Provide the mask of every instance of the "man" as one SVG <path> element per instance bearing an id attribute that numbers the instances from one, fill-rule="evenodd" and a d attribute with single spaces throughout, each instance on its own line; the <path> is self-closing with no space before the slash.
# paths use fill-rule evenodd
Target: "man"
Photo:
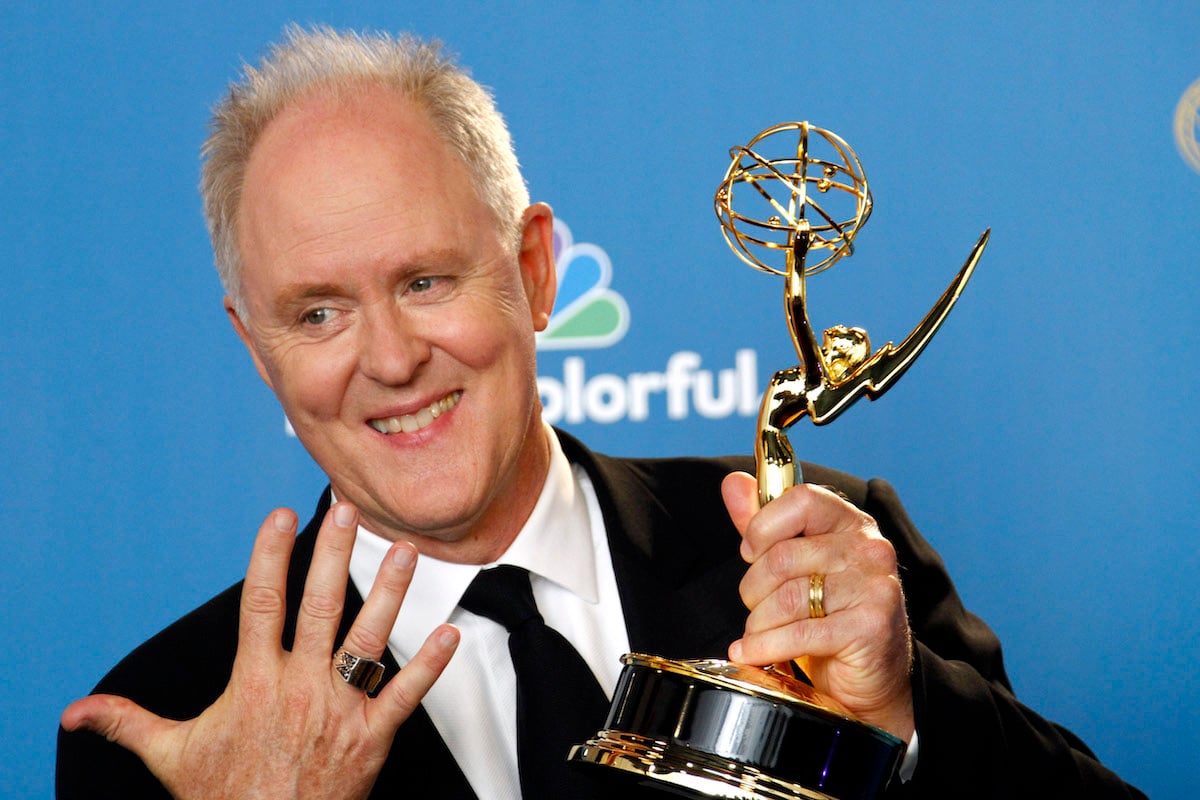
<path id="1" fill-rule="evenodd" d="M 539 612 L 573 644 L 609 698 L 625 651 L 638 650 L 679 658 L 720 655 L 758 666 L 798 660 L 815 686 L 863 720 L 913 744 L 893 791 L 918 796 L 1140 796 L 1094 760 L 1079 740 L 1020 706 L 1011 695 L 994 635 L 962 608 L 937 557 L 911 525 L 890 489 L 809 465 L 802 485 L 759 510 L 747 459 L 623 460 L 597 455 L 543 423 L 537 398 L 534 334 L 547 325 L 555 294 L 550 209 L 529 201 L 504 124 L 485 91 L 421 42 L 293 29 L 258 69 L 250 69 L 216 112 L 201 185 L 231 323 L 331 486 L 301 536 L 293 512 L 275 510 L 259 530 L 245 580 L 143 645 L 63 715 L 58 772 L 59 797 L 394 797 L 433 784 L 435 797 L 597 796 L 646 791 L 596 767 L 553 764 L 558 789 L 541 788 L 519 745 L 539 732 L 520 726 L 505 627 L 463 606 L 482 568 L 507 563 L 529 569 Z M 813 575 L 824 579 L 823 615 L 809 616 Z M 377 694 L 367 691 L 378 660 L 388 667 Z M 604 720 L 566 735 L 582 741 Z M 549 692 L 560 675 L 541 676 Z"/>

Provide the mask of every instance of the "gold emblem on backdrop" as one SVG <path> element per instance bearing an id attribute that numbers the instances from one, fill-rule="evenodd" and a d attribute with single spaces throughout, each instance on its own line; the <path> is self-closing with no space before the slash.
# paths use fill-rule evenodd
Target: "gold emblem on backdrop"
<path id="1" fill-rule="evenodd" d="M 1173 131 L 1176 144 L 1183 159 L 1195 171 L 1200 172 L 1200 79 L 1198 79 L 1186 89 L 1177 106 L 1174 118 Z"/>

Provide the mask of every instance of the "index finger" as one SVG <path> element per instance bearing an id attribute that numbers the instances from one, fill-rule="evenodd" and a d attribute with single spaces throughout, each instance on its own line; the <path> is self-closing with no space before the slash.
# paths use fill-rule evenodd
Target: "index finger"
<path id="1" fill-rule="evenodd" d="M 840 532 L 857 531 L 870 524 L 870 517 L 826 488 L 809 484 L 801 484 L 791 488 L 769 503 L 748 519 L 742 532 L 743 541 L 740 552 L 745 561 L 753 562 L 777 542 L 801 536 L 816 536 Z M 729 491 L 744 491 L 740 484 L 734 483 Z"/>
<path id="2" fill-rule="evenodd" d="M 260 527 L 256 537 L 241 595 L 238 654 L 258 659 L 278 659 L 281 654 L 281 641 L 285 616 L 287 571 L 295 539 L 297 518 L 290 510 L 281 508 L 272 512 Z"/>

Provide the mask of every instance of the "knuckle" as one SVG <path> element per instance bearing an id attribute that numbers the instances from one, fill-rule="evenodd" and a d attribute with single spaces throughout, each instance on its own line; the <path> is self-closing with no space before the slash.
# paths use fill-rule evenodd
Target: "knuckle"
<path id="1" fill-rule="evenodd" d="M 808 608 L 808 581 L 802 581 L 797 578 L 783 583 L 777 593 L 777 602 L 784 615 L 789 619 L 794 619 L 798 617 L 800 610 Z"/>
<path id="2" fill-rule="evenodd" d="M 346 637 L 343 646 L 353 653 L 363 655 L 374 658 L 384 651 L 387 645 L 386 636 L 379 636 L 375 632 L 352 628 Z"/>
<path id="3" fill-rule="evenodd" d="M 267 586 L 248 586 L 243 590 L 242 601 L 243 607 L 249 612 L 255 614 L 269 614 L 282 613 L 285 605 L 285 598 L 282 592 L 275 588 Z"/>
<path id="4" fill-rule="evenodd" d="M 123 741 L 124 725 L 125 720 L 123 715 L 116 713 L 103 722 L 98 731 L 108 742 L 120 744 Z"/>
<path id="5" fill-rule="evenodd" d="M 406 682 L 401 684 L 395 698 L 398 705 L 407 710 L 414 709 L 419 703 L 422 698 L 423 694 L 418 688 L 413 686 Z"/>
<path id="6" fill-rule="evenodd" d="M 780 542 L 768 550 L 764 557 L 764 563 L 769 574 L 778 579 L 785 580 L 793 577 L 794 559 L 790 542 Z"/>
<path id="7" fill-rule="evenodd" d="M 753 590 L 754 580 L 754 569 L 752 566 L 743 577 L 739 583 L 738 590 L 739 597 L 744 606 L 748 608 L 753 608 L 754 604 L 755 594 Z"/>
<path id="8" fill-rule="evenodd" d="M 898 580 L 889 576 L 875 576 L 864 580 L 864 587 L 867 604 L 861 622 L 870 636 L 885 638 L 898 629 L 907 629 L 903 591 Z"/>
<path id="9" fill-rule="evenodd" d="M 405 715 L 410 714 L 418 705 L 421 701 L 423 693 L 414 688 L 408 681 L 402 679 L 399 675 L 389 686 L 391 690 L 387 694 L 390 703 Z"/>
<path id="10" fill-rule="evenodd" d="M 889 573 L 895 571 L 896 561 L 896 553 L 894 545 L 886 539 L 876 535 L 865 539 L 860 542 L 857 548 L 861 562 L 871 571 Z"/>
<path id="11" fill-rule="evenodd" d="M 890 575 L 874 573 L 868 573 L 860 577 L 861 591 L 867 602 L 872 605 L 889 610 L 901 605 L 903 601 L 903 592 L 897 579 Z"/>
<path id="12" fill-rule="evenodd" d="M 300 611 L 301 615 L 324 621 L 338 621 L 341 617 L 343 604 L 341 598 L 335 598 L 321 592 L 307 593 L 302 599 Z"/>
<path id="13" fill-rule="evenodd" d="M 812 620 L 802 624 L 798 623 L 792 626 L 792 650 L 797 653 L 809 652 L 818 653 L 825 653 L 828 649 L 828 644 L 835 629 L 825 620 Z"/>
<path id="14" fill-rule="evenodd" d="M 407 587 L 407 576 L 388 558 L 377 572 L 372 590 L 378 592 L 389 594 L 399 594 Z"/>
<path id="15" fill-rule="evenodd" d="M 738 589 L 739 597 L 743 605 L 748 608 L 753 608 L 752 597 L 753 597 L 750 584 L 751 579 L 749 573 L 739 582 Z"/>

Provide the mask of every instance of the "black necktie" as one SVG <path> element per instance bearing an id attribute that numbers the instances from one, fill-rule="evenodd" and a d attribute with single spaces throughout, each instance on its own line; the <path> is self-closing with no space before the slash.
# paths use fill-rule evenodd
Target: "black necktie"
<path id="1" fill-rule="evenodd" d="M 609 704 L 593 674 L 579 654 L 561 634 L 546 625 L 535 604 L 528 572 L 516 566 L 504 565 L 481 571 L 465 592 L 459 606 L 500 623 L 509 631 L 509 648 L 516 676 L 517 698 L 517 749 L 522 796 L 528 800 L 587 797 L 582 785 L 588 783 L 588 767 L 568 763 L 566 759 L 571 746 L 592 737 L 605 721 Z"/>

